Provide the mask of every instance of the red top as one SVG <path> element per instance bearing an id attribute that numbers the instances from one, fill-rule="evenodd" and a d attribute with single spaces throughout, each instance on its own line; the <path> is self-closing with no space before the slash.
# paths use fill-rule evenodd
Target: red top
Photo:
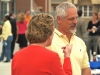
<path id="1" fill-rule="evenodd" d="M 31 45 L 21 50 L 16 53 L 15 54 L 13 59 L 12 60 L 12 75 L 72 75 L 72 71 L 71 66 L 70 58 L 65 58 L 63 67 L 60 62 L 60 59 L 57 53 L 51 51 L 43 47 L 35 45 Z"/>
<path id="2" fill-rule="evenodd" d="M 22 22 L 24 23 L 17 22 L 16 24 L 18 27 L 18 34 L 25 34 L 27 27 L 27 21 Z"/>

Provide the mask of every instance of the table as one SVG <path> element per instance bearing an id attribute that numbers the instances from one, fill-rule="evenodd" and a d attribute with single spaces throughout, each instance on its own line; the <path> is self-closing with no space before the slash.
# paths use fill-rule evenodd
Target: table
<path id="1" fill-rule="evenodd" d="M 100 69 L 100 61 L 91 61 L 90 64 L 90 68 L 93 69 Z"/>
<path id="2" fill-rule="evenodd" d="M 100 61 L 92 61 L 90 62 L 91 74 L 96 75 L 100 75 Z"/>
<path id="3" fill-rule="evenodd" d="M 95 70 L 91 70 L 91 74 L 98 75 L 100 75 L 100 69 L 93 69 Z"/>

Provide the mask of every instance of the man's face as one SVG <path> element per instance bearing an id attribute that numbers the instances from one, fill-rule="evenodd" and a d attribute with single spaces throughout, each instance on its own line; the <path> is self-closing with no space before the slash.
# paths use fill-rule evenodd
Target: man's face
<path id="1" fill-rule="evenodd" d="M 69 33 L 75 33 L 76 31 L 77 17 L 78 17 L 77 10 L 76 8 L 70 8 L 66 11 L 67 15 L 64 19 L 61 19 L 60 24 L 62 28 L 62 29 L 66 34 L 66 32 Z"/>
<path id="2" fill-rule="evenodd" d="M 30 11 L 26 11 L 26 16 L 30 16 Z"/>
<path id="3" fill-rule="evenodd" d="M 13 14 L 13 17 L 16 18 L 16 16 L 17 15 Z"/>
<path id="4" fill-rule="evenodd" d="M 98 18 L 100 21 L 100 11 L 98 14 Z"/>

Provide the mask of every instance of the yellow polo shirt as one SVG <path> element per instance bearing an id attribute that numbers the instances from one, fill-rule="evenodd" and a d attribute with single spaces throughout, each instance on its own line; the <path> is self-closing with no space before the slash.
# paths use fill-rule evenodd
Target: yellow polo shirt
<path id="1" fill-rule="evenodd" d="M 91 67 L 89 65 L 87 52 L 86 51 L 86 46 L 84 42 L 78 37 L 74 35 L 72 36 L 70 42 L 68 40 L 66 36 L 61 33 L 56 29 L 55 28 L 54 35 L 52 42 L 52 45 L 49 47 L 47 48 L 53 51 L 58 53 L 60 58 L 61 58 L 61 62 L 63 65 L 64 57 L 63 50 L 60 48 L 67 45 L 65 44 L 73 44 L 73 45 L 70 57 L 71 59 L 72 69 L 73 75 L 81 75 L 81 71 L 83 67 L 84 68 Z"/>
<path id="2" fill-rule="evenodd" d="M 11 30 L 11 25 L 8 19 L 7 21 L 5 21 L 3 26 L 2 29 L 2 34 L 0 36 L 2 38 L 5 40 L 9 39 L 8 38 L 8 36 L 12 36 L 12 31 L 11 33 L 12 28 Z"/>

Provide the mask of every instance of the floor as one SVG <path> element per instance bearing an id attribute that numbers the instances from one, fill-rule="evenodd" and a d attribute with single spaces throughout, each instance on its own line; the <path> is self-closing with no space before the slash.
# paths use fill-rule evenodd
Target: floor
<path id="1" fill-rule="evenodd" d="M 8 63 L 7 61 L 7 63 L 1 62 L 0 63 L 0 75 L 11 75 L 11 62 Z M 18 51 L 19 48 L 17 43 L 15 46 L 15 52 Z M 0 41 L 0 54 L 1 56 L 2 47 L 2 43 Z"/>
<path id="2" fill-rule="evenodd" d="M 8 63 L 0 62 L 0 75 L 11 75 L 11 62 Z M 16 44 L 15 47 L 15 52 L 19 50 L 18 44 Z M 2 47 L 2 43 L 0 41 L 0 54 L 1 56 Z M 92 56 L 91 57 L 92 59 Z M 99 71 L 100 71 L 100 70 L 99 69 Z M 93 70 L 93 72 L 94 72 L 94 71 Z"/>

